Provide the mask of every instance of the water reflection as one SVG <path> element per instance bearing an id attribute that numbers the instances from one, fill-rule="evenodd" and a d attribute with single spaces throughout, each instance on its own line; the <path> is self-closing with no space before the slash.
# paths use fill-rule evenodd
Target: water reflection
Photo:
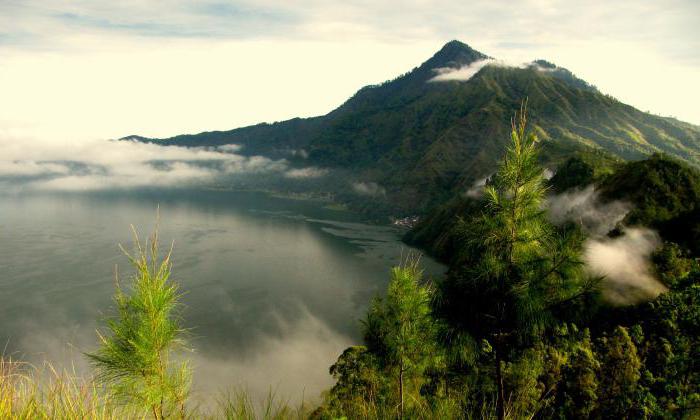
<path id="1" fill-rule="evenodd" d="M 359 340 L 358 322 L 371 296 L 385 287 L 388 269 L 405 251 L 394 228 L 362 224 L 352 213 L 330 210 L 317 203 L 276 198 L 257 193 L 198 191 L 122 193 L 14 195 L 0 196 L 0 337 L 7 345 L 7 351 L 36 362 L 46 358 L 60 363 L 75 362 L 78 370 L 86 369 L 80 351 L 94 349 L 96 320 L 111 304 L 114 266 L 118 264 L 124 276 L 128 268 L 116 245 L 130 243 L 129 225 L 133 223 L 144 235 L 153 225 L 156 205 L 161 206 L 161 238 L 175 243 L 173 276 L 186 292 L 184 319 L 191 329 L 194 354 L 190 355 L 196 366 L 195 387 L 201 391 L 211 391 L 225 385 L 247 384 L 254 393 L 264 394 L 271 384 L 283 395 L 300 394 L 315 395 L 331 382 L 326 370 L 344 347 Z M 428 272 L 439 273 L 441 268 L 426 258 Z"/>

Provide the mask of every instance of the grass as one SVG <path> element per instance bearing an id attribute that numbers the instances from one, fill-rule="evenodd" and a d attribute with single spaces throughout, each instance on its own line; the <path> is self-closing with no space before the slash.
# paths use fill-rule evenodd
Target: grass
<path id="1" fill-rule="evenodd" d="M 153 415 L 148 407 L 139 408 L 132 405 L 126 405 L 91 378 L 82 377 L 71 372 L 57 371 L 49 362 L 39 366 L 0 357 L 0 419 L 32 419 L 87 419 L 108 420 L 151 419 Z M 180 419 L 275 420 L 296 420 L 314 418 L 319 414 L 315 406 L 305 401 L 294 406 L 271 390 L 264 397 L 256 401 L 245 388 L 234 388 L 221 394 L 211 407 L 188 406 L 184 412 L 178 412 L 166 418 Z M 458 418 L 460 409 L 456 401 L 445 400 L 435 408 L 419 403 L 408 414 L 409 419 Z M 374 419 L 395 417 L 395 407 L 363 402 L 354 413 L 347 413 L 349 419 Z M 473 418 L 493 419 L 493 407 L 483 407 L 480 414 Z M 317 418 L 334 418 L 326 413 Z"/>
<path id="2" fill-rule="evenodd" d="M 225 394 L 219 399 L 215 414 L 213 418 L 238 419 L 292 420 L 293 419 L 308 419 L 312 409 L 304 401 L 298 407 L 293 407 L 287 402 L 279 398 L 276 393 L 270 390 L 264 399 L 257 404 L 251 397 L 249 392 L 242 388 L 237 388 Z M 220 417 L 216 417 L 217 413 Z"/>
<path id="3" fill-rule="evenodd" d="M 71 419 L 75 418 L 106 419 L 141 418 L 145 416 L 137 410 L 123 408 L 99 387 L 95 383 L 68 372 L 59 372 L 48 362 L 39 367 L 10 359 L 0 358 L 0 419 Z"/>
<path id="4" fill-rule="evenodd" d="M 99 420 L 148 419 L 153 417 L 148 407 L 140 408 L 124 404 L 117 398 L 91 378 L 85 378 L 68 371 L 59 371 L 47 362 L 40 366 L 35 366 L 27 363 L 0 357 L 0 419 L 95 419 Z M 304 402 L 294 407 L 271 390 L 261 401 L 256 401 L 246 389 L 238 388 L 222 394 L 212 407 L 188 407 L 184 412 L 168 417 L 180 419 L 292 420 L 308 418 L 312 408 Z"/>

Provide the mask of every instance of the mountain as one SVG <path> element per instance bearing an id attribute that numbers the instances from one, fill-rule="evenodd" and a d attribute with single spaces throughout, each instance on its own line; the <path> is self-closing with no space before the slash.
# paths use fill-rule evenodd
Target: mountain
<path id="1" fill-rule="evenodd" d="M 317 166 L 341 171 L 343 178 L 327 185 L 343 201 L 353 203 L 352 184 L 373 184 L 380 193 L 373 196 L 373 204 L 394 215 L 420 213 L 468 189 L 475 181 L 491 174 L 508 138 L 510 118 L 523 99 L 528 98 L 530 126 L 544 142 L 545 164 L 551 167 L 575 153 L 607 153 L 626 160 L 638 160 L 654 153 L 664 153 L 696 166 L 700 165 L 700 127 L 675 120 L 642 112 L 600 92 L 593 86 L 554 64 L 541 59 L 520 67 L 506 66 L 458 41 L 450 41 L 426 62 L 394 80 L 363 88 L 338 108 L 323 116 L 250 126 L 229 131 L 208 132 L 162 139 L 151 139 L 135 136 L 127 138 L 167 145 L 195 146 L 242 145 L 242 154 L 286 158 L 300 166 Z M 436 76 L 446 79 L 459 78 L 461 73 L 463 80 L 436 81 Z"/>

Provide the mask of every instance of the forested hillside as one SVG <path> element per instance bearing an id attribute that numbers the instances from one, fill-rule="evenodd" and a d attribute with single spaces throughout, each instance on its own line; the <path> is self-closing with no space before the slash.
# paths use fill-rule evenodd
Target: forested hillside
<path id="1" fill-rule="evenodd" d="M 628 226 L 640 225 L 657 229 L 663 238 L 680 244 L 696 255 L 700 256 L 698 245 L 700 236 L 700 170 L 676 160 L 662 155 L 654 155 L 645 160 L 628 162 L 619 161 L 604 155 L 594 155 L 578 152 L 556 167 L 554 175 L 548 182 L 548 195 L 553 196 L 584 190 L 588 187 L 596 190 L 598 199 L 602 202 L 624 202 L 631 206 L 621 222 Z M 405 236 L 406 242 L 426 249 L 429 253 L 446 262 L 451 261 L 457 254 L 457 244 L 460 240 L 460 226 L 454 221 L 472 217 L 483 210 L 483 197 L 462 195 L 454 196 L 450 201 L 433 210 Z"/>

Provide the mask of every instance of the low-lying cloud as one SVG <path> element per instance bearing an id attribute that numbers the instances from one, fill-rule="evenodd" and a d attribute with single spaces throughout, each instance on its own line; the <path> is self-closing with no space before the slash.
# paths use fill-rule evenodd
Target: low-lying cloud
<path id="1" fill-rule="evenodd" d="M 308 168 L 291 169 L 286 172 L 284 176 L 288 178 L 296 179 L 300 179 L 319 178 L 327 175 L 329 171 L 327 169 L 314 167 L 306 167 Z"/>
<path id="2" fill-rule="evenodd" d="M 653 251 L 660 245 L 661 241 L 657 233 L 649 229 L 643 228 L 626 228 L 623 236 L 603 239 L 589 239 L 584 246 L 584 259 L 587 268 L 592 274 L 605 277 L 603 292 L 604 297 L 609 301 L 615 304 L 631 304 L 656 297 L 660 293 L 666 291 L 666 287 L 655 278 L 649 259 Z"/>
<path id="3" fill-rule="evenodd" d="M 290 154 L 295 157 L 299 157 L 303 159 L 307 159 L 309 157 L 309 153 L 304 149 L 294 149 L 290 151 Z"/>
<path id="4" fill-rule="evenodd" d="M 258 173 L 283 173 L 288 170 L 288 162 L 282 159 L 278 160 L 273 160 L 263 156 L 253 156 L 249 157 L 232 154 L 230 158 L 224 160 L 222 167 L 224 174 L 235 174 Z"/>
<path id="5" fill-rule="evenodd" d="M 603 202 L 592 184 L 582 190 L 574 190 L 551 196 L 547 199 L 547 204 L 551 221 L 556 224 L 561 224 L 567 221 L 578 222 L 586 232 L 593 236 L 600 236 L 606 234 L 622 221 L 631 208 L 629 204 L 621 201 Z"/>
<path id="6" fill-rule="evenodd" d="M 210 396 L 234 387 L 246 389 L 257 402 L 262 402 L 270 391 L 274 392 L 280 399 L 293 401 L 293 405 L 301 402 L 302 398 L 316 402 L 321 392 L 332 385 L 333 379 L 328 373 L 327 367 L 333 364 L 344 349 L 353 344 L 351 339 L 335 331 L 324 322 L 305 310 L 303 316 L 293 323 L 283 319 L 279 319 L 281 330 L 285 332 L 282 336 L 266 336 L 261 338 L 253 353 L 246 357 L 196 353 L 189 355 L 195 372 L 194 387 L 197 392 L 195 397 L 202 397 L 205 405 L 212 402 Z"/>
<path id="7" fill-rule="evenodd" d="M 476 180 L 472 185 L 466 192 L 465 195 L 472 198 L 479 198 L 483 195 L 486 184 L 489 177 L 488 176 Z"/>
<path id="8" fill-rule="evenodd" d="M 602 289 L 604 298 L 610 302 L 619 305 L 632 304 L 655 297 L 667 289 L 654 275 L 650 260 L 651 253 L 662 243 L 659 236 L 655 231 L 645 228 L 624 227 L 623 235 L 612 238 L 606 237 L 608 233 L 622 222 L 627 213 L 633 208 L 630 204 L 620 201 L 603 202 L 595 188 L 591 185 L 584 189 L 571 191 L 549 197 L 547 203 L 550 219 L 556 224 L 572 221 L 579 223 L 589 236 L 584 245 L 584 260 L 587 271 L 594 276 L 603 276 Z"/>
<path id="9" fill-rule="evenodd" d="M 484 67 L 494 62 L 494 59 L 485 59 L 483 60 L 479 60 L 458 68 L 445 67 L 432 69 L 437 75 L 427 81 L 431 82 L 463 81 L 466 81 L 470 79 Z"/>
<path id="10" fill-rule="evenodd" d="M 264 401 L 270 391 L 274 392 L 280 401 L 288 401 L 294 406 L 303 400 L 318 403 L 321 392 L 334 384 L 328 370 L 345 348 L 353 344 L 351 338 L 335 330 L 320 318 L 311 314 L 305 306 L 300 305 L 301 316 L 297 319 L 289 320 L 280 315 L 276 316 L 280 334 L 260 334 L 251 353 L 244 355 L 232 351 L 230 355 L 210 349 L 205 337 L 189 344 L 194 346 L 194 351 L 176 355 L 191 362 L 193 370 L 193 402 L 201 404 L 205 408 L 213 406 L 220 395 L 230 390 L 243 389 L 247 391 L 256 405 Z M 42 369 L 44 363 L 48 363 L 59 372 L 68 372 L 78 377 L 89 378 L 92 370 L 83 352 L 95 350 L 98 342 L 95 330 L 97 326 L 93 320 L 82 321 L 84 326 L 60 314 L 60 326 L 53 325 L 50 329 L 33 321 L 20 320 L 22 335 L 13 338 L 11 348 L 16 345 L 25 352 L 11 354 Z"/>
<path id="11" fill-rule="evenodd" d="M 240 151 L 242 148 L 242 146 L 237 144 L 227 144 L 223 145 L 220 145 L 215 148 L 219 151 L 233 153 Z"/>
<path id="12" fill-rule="evenodd" d="M 371 196 L 386 196 L 386 189 L 380 185 L 374 182 L 356 182 L 352 184 L 352 186 L 354 192 L 360 195 Z"/>
<path id="13" fill-rule="evenodd" d="M 20 191 L 24 190 L 85 191 L 155 187 L 176 187 L 205 184 L 214 181 L 219 177 L 240 174 L 255 174 L 268 173 L 298 179 L 319 177 L 326 174 L 325 170 L 317 168 L 290 168 L 288 161 L 284 159 L 273 160 L 262 156 L 245 156 L 235 153 L 242 149 L 240 145 L 232 144 L 209 148 L 188 148 L 130 141 L 94 140 L 74 142 L 43 142 L 39 140 L 2 137 L 0 141 L 0 185 L 4 190 Z"/>
<path id="14" fill-rule="evenodd" d="M 428 82 L 468 81 L 482 69 L 487 66 L 506 67 L 524 69 L 529 68 L 544 72 L 552 72 L 557 70 L 557 67 L 546 67 L 541 65 L 536 62 L 515 63 L 488 58 L 488 59 L 479 60 L 457 68 L 451 67 L 442 67 L 433 69 L 435 76 L 428 80 Z"/>

